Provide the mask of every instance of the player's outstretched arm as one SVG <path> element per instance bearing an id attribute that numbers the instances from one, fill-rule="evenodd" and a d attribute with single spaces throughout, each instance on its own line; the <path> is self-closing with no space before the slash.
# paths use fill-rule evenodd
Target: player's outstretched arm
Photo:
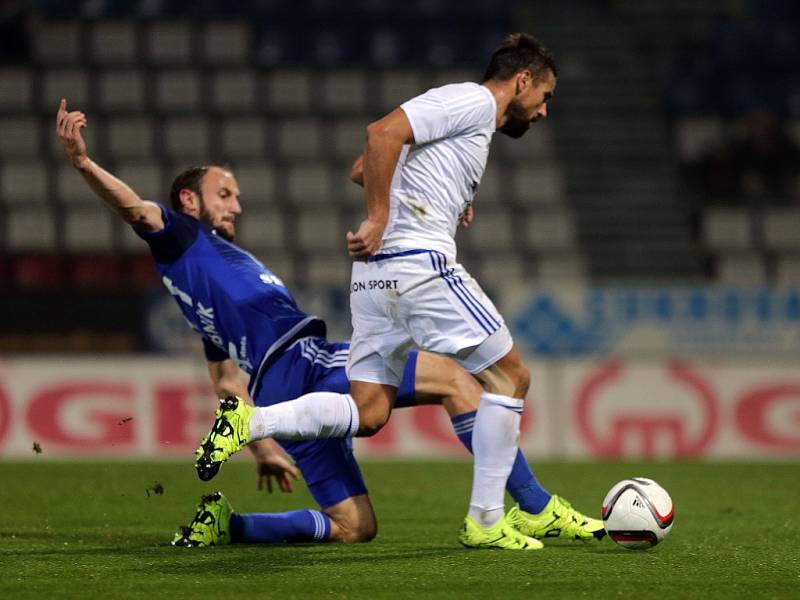
<path id="1" fill-rule="evenodd" d="M 351 232 L 347 232 L 348 251 L 355 260 L 365 260 L 379 249 L 384 231 L 388 222 L 390 186 L 396 165 L 401 153 L 403 145 L 413 143 L 414 139 L 412 127 L 404 111 L 399 108 L 379 120 L 372 123 L 367 127 L 367 135 L 363 160 L 362 177 L 366 194 L 368 215 L 355 234 Z"/>
<path id="2" fill-rule="evenodd" d="M 352 182 L 360 186 L 364 187 L 363 164 L 363 153 L 357 157 L 353 164 L 351 168 L 349 177 Z"/>
<path id="3" fill-rule="evenodd" d="M 62 99 L 57 113 L 56 124 L 56 132 L 61 143 L 74 168 L 80 173 L 91 189 L 123 218 L 126 222 L 140 230 L 149 232 L 163 229 L 164 225 L 161 209 L 155 203 L 143 200 L 125 183 L 95 163 L 89 158 L 86 144 L 80 130 L 88 125 L 86 115 L 79 111 L 68 111 L 66 99 Z"/>
<path id="4" fill-rule="evenodd" d="M 257 486 L 258 490 L 265 489 L 271 494 L 273 490 L 273 477 L 279 489 L 284 492 L 293 492 L 293 480 L 297 480 L 299 472 L 290 459 L 277 442 L 271 439 L 264 439 L 249 443 L 248 447 L 253 455 L 256 464 L 257 480 Z M 208 361 L 207 365 L 212 384 L 217 397 L 222 398 L 233 395 L 253 404 L 242 378 L 240 369 L 233 360 L 227 359 L 220 361 Z"/>

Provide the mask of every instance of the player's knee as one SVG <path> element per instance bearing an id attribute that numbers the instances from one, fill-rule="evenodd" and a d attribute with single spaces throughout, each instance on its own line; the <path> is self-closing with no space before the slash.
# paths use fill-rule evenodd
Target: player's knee
<path id="1" fill-rule="evenodd" d="M 355 522 L 343 523 L 338 523 L 338 534 L 335 540 L 343 543 L 364 543 L 369 542 L 375 538 L 378 530 L 377 523 L 374 519 L 362 519 Z"/>
<path id="2" fill-rule="evenodd" d="M 530 385 L 530 371 L 526 365 L 520 363 L 514 370 L 512 377 L 515 389 L 515 397 L 524 399 L 527 395 Z"/>
<path id="3" fill-rule="evenodd" d="M 363 404 L 359 404 L 359 423 L 358 436 L 363 437 L 368 437 L 374 435 L 379 432 L 389 419 L 390 412 L 390 408 L 379 402 L 370 402 Z"/>

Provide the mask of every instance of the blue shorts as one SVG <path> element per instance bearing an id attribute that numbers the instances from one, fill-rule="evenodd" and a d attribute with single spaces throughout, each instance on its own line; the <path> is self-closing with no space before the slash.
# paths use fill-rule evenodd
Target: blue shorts
<path id="1" fill-rule="evenodd" d="M 343 393 L 349 392 L 349 382 L 345 373 L 345 365 L 350 346 L 349 342 L 329 342 L 323 338 L 309 337 L 297 341 L 284 352 L 269 368 L 262 378 L 257 395 L 253 400 L 257 406 L 267 406 L 294 399 L 308 393 L 325 391 Z M 323 439 L 302 441 L 278 441 L 294 460 L 301 472 L 312 495 L 321 508 L 328 508 L 350 497 L 368 493 L 358 464 L 353 454 L 351 439 Z M 414 384 L 417 353 L 413 350 L 409 355 L 395 404 L 396 408 L 414 406 Z"/>

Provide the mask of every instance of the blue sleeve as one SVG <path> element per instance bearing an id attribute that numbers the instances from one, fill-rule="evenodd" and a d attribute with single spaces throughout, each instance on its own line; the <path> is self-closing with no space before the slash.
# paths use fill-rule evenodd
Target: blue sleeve
<path id="1" fill-rule="evenodd" d="M 219 348 L 204 337 L 202 339 L 204 350 L 205 355 L 207 360 L 211 362 L 220 362 L 229 358 L 228 354 Z"/>
<path id="2" fill-rule="evenodd" d="M 199 230 L 199 221 L 193 217 L 172 211 L 159 204 L 165 225 L 163 229 L 155 232 L 144 232 L 134 229 L 135 233 L 147 242 L 156 261 L 162 264 L 170 264 L 179 259 L 183 254 L 196 240 Z"/>

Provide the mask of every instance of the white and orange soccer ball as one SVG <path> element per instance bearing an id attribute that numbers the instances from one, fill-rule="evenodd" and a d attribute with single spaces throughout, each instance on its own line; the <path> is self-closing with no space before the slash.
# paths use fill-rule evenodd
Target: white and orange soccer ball
<path id="1" fill-rule="evenodd" d="M 654 546 L 663 540 L 671 530 L 674 517 L 674 509 L 672 499 L 665 489 L 651 479 L 637 477 L 621 481 L 612 487 L 604 499 L 602 507 L 602 516 L 605 528 L 610 538 L 619 545 L 629 549 L 645 549 Z"/>

